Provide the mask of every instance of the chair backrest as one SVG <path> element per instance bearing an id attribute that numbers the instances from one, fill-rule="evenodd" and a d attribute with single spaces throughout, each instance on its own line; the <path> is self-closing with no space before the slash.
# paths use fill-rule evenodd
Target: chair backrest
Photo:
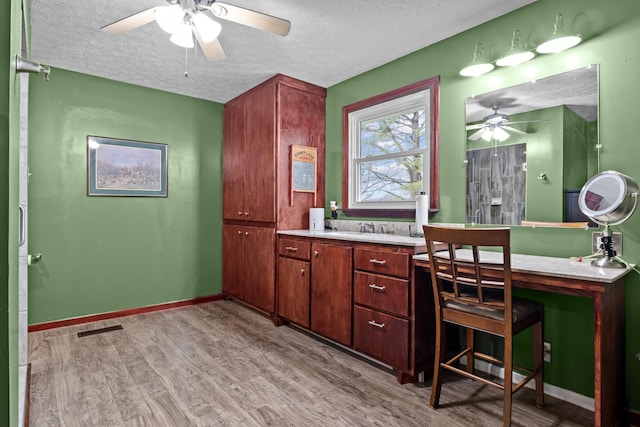
<path id="1" fill-rule="evenodd" d="M 510 232 L 509 228 L 473 229 L 439 227 L 425 225 L 423 229 L 428 251 L 431 274 L 437 312 L 446 305 L 453 307 L 463 304 L 467 306 L 475 306 L 478 310 L 472 310 L 477 316 L 487 312 L 488 317 L 495 318 L 492 314 L 499 313 L 509 330 L 512 320 L 511 267 L 510 252 Z M 501 253 L 502 262 L 480 260 L 479 249 L 484 247 Z M 470 247 L 471 256 L 460 257 L 455 250 L 461 246 Z M 445 244 L 448 249 L 439 252 L 435 250 L 435 243 Z"/>

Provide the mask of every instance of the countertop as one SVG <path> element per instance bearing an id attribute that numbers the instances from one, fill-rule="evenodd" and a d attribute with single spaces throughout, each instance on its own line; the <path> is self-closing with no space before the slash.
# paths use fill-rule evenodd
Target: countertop
<path id="1" fill-rule="evenodd" d="M 305 237 L 329 239 L 345 241 L 391 245 L 398 246 L 414 247 L 427 246 L 424 237 L 412 237 L 404 235 L 379 233 L 367 233 L 347 231 L 337 231 L 331 230 L 321 231 L 299 230 L 277 230 L 278 235 L 285 235 Z"/>
<path id="2" fill-rule="evenodd" d="M 541 275 L 606 283 L 613 283 L 627 274 L 632 270 L 631 265 L 624 269 L 612 268 L 603 268 L 591 266 L 589 261 L 581 262 L 575 261 L 565 258 L 531 255 L 515 254 L 511 253 L 511 267 L 513 272 L 529 273 Z M 502 260 L 501 253 L 485 251 L 480 251 L 480 260 L 487 262 L 498 262 Z M 472 254 L 470 249 L 458 249 L 455 256 L 465 259 L 472 259 Z M 428 261 L 428 254 L 420 254 L 413 257 L 415 261 Z"/>

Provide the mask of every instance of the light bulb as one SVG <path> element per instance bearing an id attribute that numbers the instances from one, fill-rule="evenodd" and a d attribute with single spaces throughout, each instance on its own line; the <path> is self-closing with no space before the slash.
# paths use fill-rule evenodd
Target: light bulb
<path id="1" fill-rule="evenodd" d="M 180 5 L 176 4 L 176 5 L 157 7 L 154 12 L 156 21 L 160 28 L 169 34 L 173 34 L 182 21 L 184 13 Z"/>
<path id="2" fill-rule="evenodd" d="M 200 12 L 193 15 L 192 21 L 199 34 L 202 43 L 209 43 L 217 38 L 221 31 L 221 25 L 203 13 Z"/>
<path id="3" fill-rule="evenodd" d="M 191 28 L 188 24 L 184 23 L 180 23 L 170 38 L 171 42 L 179 46 L 186 48 L 193 48 L 194 45 Z"/>

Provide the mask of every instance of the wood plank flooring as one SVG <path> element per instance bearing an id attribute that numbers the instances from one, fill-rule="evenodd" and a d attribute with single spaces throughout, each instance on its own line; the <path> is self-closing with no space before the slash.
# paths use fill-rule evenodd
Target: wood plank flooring
<path id="1" fill-rule="evenodd" d="M 220 301 L 39 332 L 29 333 L 29 360 L 32 365 L 30 426 L 200 426 L 465 426 L 501 426 L 502 400 L 498 390 L 454 375 L 445 377 L 440 409 L 434 410 L 427 405 L 431 383 L 399 385 L 391 372 L 290 327 L 275 327 L 268 318 L 235 302 Z M 514 396 L 513 426 L 593 426 L 593 413 L 548 396 L 544 410 L 536 409 L 533 391 L 523 390 Z M 123 329 L 79 338 L 77 332 L 122 324 Z"/>

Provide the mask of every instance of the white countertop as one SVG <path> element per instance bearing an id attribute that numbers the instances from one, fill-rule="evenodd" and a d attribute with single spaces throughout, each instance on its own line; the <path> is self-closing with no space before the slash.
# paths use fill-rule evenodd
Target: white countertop
<path id="1" fill-rule="evenodd" d="M 611 268 L 603 268 L 591 266 L 589 260 L 583 262 L 573 261 L 566 258 L 516 254 L 511 253 L 511 267 L 513 272 L 529 273 L 556 277 L 608 283 L 613 283 L 624 276 L 633 269 L 629 265 L 626 269 Z M 480 257 L 481 261 L 490 262 L 501 262 L 502 257 L 501 253 L 485 251 L 480 251 Z M 458 249 L 455 256 L 465 259 L 472 260 L 472 252 L 468 249 Z M 420 254 L 413 257 L 416 260 L 428 260 L 428 254 Z"/>
<path id="2" fill-rule="evenodd" d="M 426 246 L 425 237 L 412 237 L 404 235 L 395 234 L 373 233 L 366 233 L 346 231 L 335 231 L 331 230 L 323 231 L 297 230 L 280 230 L 276 232 L 280 235 L 285 235 L 329 239 L 368 243 L 384 244 L 389 245 L 413 247 Z"/>

